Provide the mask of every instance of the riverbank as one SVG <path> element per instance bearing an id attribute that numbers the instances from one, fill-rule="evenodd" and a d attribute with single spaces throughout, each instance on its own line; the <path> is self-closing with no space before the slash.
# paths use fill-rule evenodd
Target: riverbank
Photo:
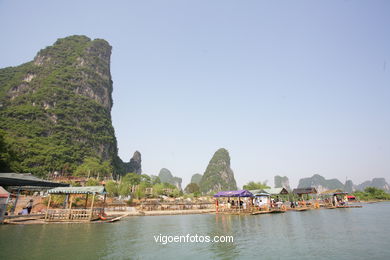
<path id="1" fill-rule="evenodd" d="M 113 218 L 118 217 L 125 218 L 137 216 L 153 216 L 186 215 L 207 214 L 211 214 L 216 213 L 216 209 L 199 209 L 177 210 L 165 210 L 143 211 L 138 209 L 134 207 L 126 207 L 126 210 L 122 211 L 117 211 L 110 208 L 106 208 L 105 212 L 108 218 Z M 63 223 L 101 223 L 105 221 L 79 222 L 44 222 L 44 213 L 37 214 L 26 215 L 20 216 L 10 216 L 6 218 L 4 224 L 40 224 Z M 384 202 L 390 202 L 386 200 L 371 200 L 369 201 L 362 201 L 356 203 L 362 204 L 370 204 Z M 303 209 L 299 208 L 292 209 L 288 208 L 287 211 L 304 211 Z M 235 213 L 224 212 L 220 212 L 220 214 L 233 214 Z M 315 208 L 308 208 L 304 210 L 311 210 Z M 355 203 L 351 203 L 351 205 L 357 204 Z M 321 207 L 321 209 L 325 209 L 325 207 Z"/>
<path id="2" fill-rule="evenodd" d="M 166 210 L 160 211 L 162 210 L 156 211 L 142 211 L 134 210 L 129 212 L 125 212 L 129 215 L 126 216 L 151 216 L 172 215 L 180 215 L 197 214 L 201 214 L 214 213 L 216 209 L 197 209 L 193 210 Z M 117 216 L 121 214 L 121 212 L 115 211 L 106 211 L 107 216 Z"/>

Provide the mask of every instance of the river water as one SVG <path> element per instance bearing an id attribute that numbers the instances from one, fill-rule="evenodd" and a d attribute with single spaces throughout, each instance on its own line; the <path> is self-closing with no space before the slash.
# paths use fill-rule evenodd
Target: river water
<path id="1" fill-rule="evenodd" d="M 115 223 L 93 224 L 10 225 L 0 225 L 0 259 L 174 259 L 178 258 L 193 259 L 350 259 L 390 259 L 390 203 L 365 204 L 363 208 L 343 209 L 325 209 L 302 212 L 289 212 L 282 214 L 248 216 L 218 215 L 213 214 L 205 215 L 155 216 L 147 217 L 130 217 Z M 234 242 L 218 243 L 191 243 L 197 234 L 199 241 L 201 236 L 233 236 Z M 155 238 L 166 236 L 186 236 L 191 235 L 189 242 L 177 243 L 156 243 Z"/>

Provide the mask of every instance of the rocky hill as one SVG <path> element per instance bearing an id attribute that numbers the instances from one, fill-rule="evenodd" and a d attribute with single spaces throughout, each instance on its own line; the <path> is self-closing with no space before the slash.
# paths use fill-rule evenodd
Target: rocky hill
<path id="1" fill-rule="evenodd" d="M 178 177 L 174 177 L 171 172 L 167 169 L 166 168 L 162 168 L 160 171 L 158 176 L 162 184 L 163 183 L 167 183 L 171 184 L 175 186 L 180 190 L 182 190 L 181 183 L 182 185 L 182 179 Z"/>
<path id="2" fill-rule="evenodd" d="M 337 179 L 326 179 L 320 175 L 316 174 L 312 176 L 312 177 L 300 179 L 299 181 L 298 188 L 314 187 L 316 188 L 318 192 L 322 192 L 326 190 L 339 189 L 344 190 L 344 185 Z"/>
<path id="3" fill-rule="evenodd" d="M 390 191 L 390 185 L 386 182 L 385 178 L 375 178 L 370 181 L 366 181 L 361 184 L 356 186 L 354 189 L 363 191 L 365 188 L 369 187 L 373 187 L 381 189 L 389 193 Z"/>
<path id="4" fill-rule="evenodd" d="M 126 173 L 131 173 L 142 174 L 142 170 L 141 161 L 142 163 L 141 157 L 141 153 L 138 151 L 136 151 L 133 156 L 128 163 L 124 163 L 124 169 Z"/>
<path id="5" fill-rule="evenodd" d="M 370 181 L 366 181 L 358 185 L 354 185 L 353 180 L 347 180 L 344 185 L 337 179 L 328 179 L 328 180 L 321 176 L 316 174 L 311 177 L 300 179 L 299 183 L 298 188 L 310 187 L 314 187 L 320 192 L 327 190 L 338 189 L 351 193 L 357 191 L 362 191 L 368 187 L 373 187 L 381 189 L 389 193 L 390 191 L 390 185 L 386 182 L 385 178 L 374 178 Z"/>
<path id="6" fill-rule="evenodd" d="M 194 183 L 198 185 L 199 187 L 202 177 L 202 175 L 198 173 L 197 173 L 193 175 L 191 179 L 191 182 L 189 183 Z"/>
<path id="7" fill-rule="evenodd" d="M 210 193 L 219 191 L 224 190 L 236 190 L 237 188 L 236 182 L 234 177 L 234 173 L 230 167 L 230 158 L 229 154 L 227 150 L 223 148 L 217 150 L 210 161 L 202 178 L 200 184 L 200 189 L 202 193 Z"/>
<path id="8" fill-rule="evenodd" d="M 344 186 L 344 191 L 345 191 L 349 193 L 355 192 L 356 190 L 356 188 L 353 183 L 352 180 L 347 180 Z"/>
<path id="9" fill-rule="evenodd" d="M 274 186 L 275 188 L 279 188 L 283 187 L 287 189 L 287 190 L 291 190 L 288 177 L 286 176 L 282 176 L 284 177 L 278 175 L 274 177 Z"/>
<path id="10" fill-rule="evenodd" d="M 105 40 L 99 39 L 92 40 L 85 36 L 70 36 L 56 41 L 53 45 L 39 51 L 33 60 L 19 66 L 0 69 L 0 130 L 5 143 L 17 156 L 12 161 L 8 162 L 12 171 L 31 172 L 37 175 L 45 175 L 54 171 L 72 173 L 77 166 L 81 164 L 86 157 L 97 157 L 101 162 L 108 161 L 114 168 L 117 173 L 123 171 L 122 163 L 117 154 L 117 143 L 111 119 L 112 96 L 113 84 L 110 72 L 110 63 L 111 47 Z"/>

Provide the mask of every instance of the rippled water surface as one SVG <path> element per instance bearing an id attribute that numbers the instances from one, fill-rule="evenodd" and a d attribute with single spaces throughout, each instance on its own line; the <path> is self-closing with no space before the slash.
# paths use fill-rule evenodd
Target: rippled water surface
<path id="1" fill-rule="evenodd" d="M 390 259 L 390 203 L 366 204 L 363 208 L 347 209 L 326 209 L 301 212 L 289 212 L 282 214 L 247 216 L 217 215 L 191 215 L 144 217 L 131 217 L 115 223 L 95 224 L 61 224 L 39 225 L 0 225 L 0 259 L 174 259 L 178 258 L 195 259 Z M 234 238 L 234 243 L 169 243 L 165 245 L 155 242 L 154 236 L 165 235 L 191 235 L 205 236 L 228 235 Z"/>

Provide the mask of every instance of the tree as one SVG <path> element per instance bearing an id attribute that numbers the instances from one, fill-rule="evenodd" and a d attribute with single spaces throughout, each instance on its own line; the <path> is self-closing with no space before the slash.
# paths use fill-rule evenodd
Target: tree
<path id="1" fill-rule="evenodd" d="M 101 162 L 99 158 L 93 157 L 87 157 L 82 164 L 78 166 L 75 172 L 75 175 L 80 176 L 97 177 L 104 176 L 108 176 L 112 171 L 112 167 L 109 161 L 107 161 Z"/>
<path id="2" fill-rule="evenodd" d="M 187 185 L 185 189 L 184 188 L 185 193 L 189 194 L 192 193 L 196 193 L 200 192 L 200 190 L 199 186 L 195 183 L 191 183 Z"/>
<path id="3" fill-rule="evenodd" d="M 86 186 L 99 186 L 100 184 L 98 180 L 93 178 L 89 178 L 87 182 L 86 181 Z"/>
<path id="4" fill-rule="evenodd" d="M 132 185 L 128 184 L 130 183 L 125 182 L 121 182 L 119 185 L 118 190 L 118 194 L 123 196 L 127 196 L 131 194 L 131 191 Z"/>
<path id="5" fill-rule="evenodd" d="M 153 196 L 157 197 L 161 195 L 176 197 L 183 195 L 181 191 L 177 189 L 177 187 L 171 184 L 167 183 L 160 183 L 153 185 Z"/>
<path id="6" fill-rule="evenodd" d="M 152 186 L 153 185 L 161 183 L 161 181 L 159 177 L 154 175 L 151 175 Z"/>
<path id="7" fill-rule="evenodd" d="M 366 187 L 364 191 L 357 191 L 352 194 L 359 199 L 364 201 L 367 200 L 390 200 L 390 194 L 386 193 L 384 190 L 373 187 Z"/>
<path id="8" fill-rule="evenodd" d="M 0 172 L 4 172 L 15 171 L 17 172 L 20 171 L 20 166 L 15 153 L 11 148 L 6 142 L 4 137 L 5 133 L 1 130 L 0 131 Z"/>
<path id="9" fill-rule="evenodd" d="M 257 182 L 252 181 L 248 182 L 245 186 L 244 184 L 243 189 L 247 190 L 251 190 L 264 189 L 270 188 L 270 187 L 266 185 L 266 181 L 262 183 L 261 182 Z"/>
<path id="10" fill-rule="evenodd" d="M 139 175 L 135 173 L 128 173 L 123 177 L 121 182 L 123 183 L 127 183 L 133 186 L 138 185 L 141 181 L 142 180 L 141 175 Z"/>
<path id="11" fill-rule="evenodd" d="M 107 191 L 110 196 L 118 196 L 119 194 L 119 189 L 118 185 L 115 181 L 111 180 L 107 182 L 105 186 L 106 191 Z"/>
<path id="12" fill-rule="evenodd" d="M 146 187 L 151 187 L 152 185 L 152 181 L 151 177 L 145 174 L 142 174 L 141 176 L 140 174 L 141 180 L 140 184 L 142 184 Z"/>

